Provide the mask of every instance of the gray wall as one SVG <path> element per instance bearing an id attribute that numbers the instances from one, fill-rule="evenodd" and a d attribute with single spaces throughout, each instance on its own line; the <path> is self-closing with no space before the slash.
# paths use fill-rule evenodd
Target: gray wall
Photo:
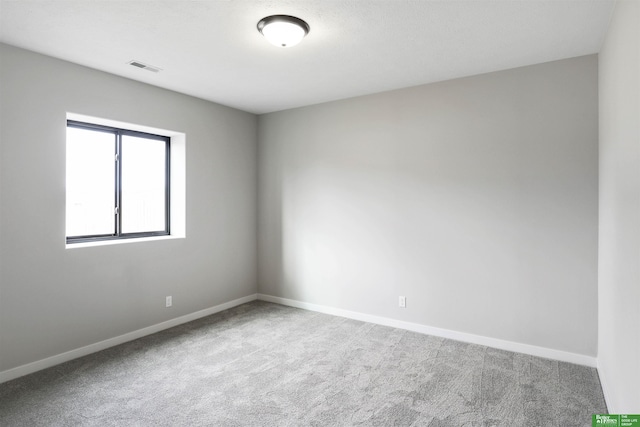
<path id="1" fill-rule="evenodd" d="M 262 293 L 475 334 L 588 355 L 596 353 L 597 177 L 597 63 L 594 55 L 270 114 L 260 117 L 0 44 L 0 372 L 260 291 Z M 187 239 L 67 250 L 64 244 L 64 140 L 66 111 L 183 132 L 187 134 Z M 397 296 L 407 295 L 408 308 L 397 308 Z M 174 296 L 174 308 L 164 309 L 164 295 Z M 256 273 L 256 209 L 260 227 Z"/>
<path id="2" fill-rule="evenodd" d="M 597 344 L 597 268 L 598 150 L 597 57 L 593 55 L 269 114 L 259 118 L 259 291 L 265 294 L 595 357 Z M 398 308 L 398 295 L 407 296 L 407 309 Z"/>
<path id="3" fill-rule="evenodd" d="M 599 321 L 598 364 L 610 411 L 616 413 L 640 413 L 640 187 L 640 1 L 618 1 L 605 43 L 599 56 L 600 76 L 599 82 L 600 100 L 600 194 Z"/>
<path id="4" fill-rule="evenodd" d="M 5 370 L 255 293 L 257 289 L 256 268 L 256 218 L 257 120 L 254 115 L 0 44 L 0 160 L 0 371 Z M 65 250 L 65 137 L 66 111 L 177 131 L 186 133 L 187 239 L 182 239 Z M 163 306 L 165 295 L 172 295 L 174 306 L 168 309 Z"/>

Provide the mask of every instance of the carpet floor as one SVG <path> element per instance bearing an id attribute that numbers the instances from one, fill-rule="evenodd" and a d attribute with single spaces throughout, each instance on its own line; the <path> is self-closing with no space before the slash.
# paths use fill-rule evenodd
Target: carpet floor
<path id="1" fill-rule="evenodd" d="M 35 373 L 0 385 L 0 426 L 422 426 L 439 427 L 538 426 L 591 426 L 591 414 L 607 413 L 596 369 L 411 332 L 259 301 L 247 304 Z"/>

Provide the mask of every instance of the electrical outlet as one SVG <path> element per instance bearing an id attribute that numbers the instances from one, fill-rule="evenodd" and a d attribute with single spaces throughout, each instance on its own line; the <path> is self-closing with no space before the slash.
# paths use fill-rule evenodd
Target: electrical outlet
<path id="1" fill-rule="evenodd" d="M 406 308 L 406 297 L 404 296 L 399 296 L 399 307 L 404 308 Z"/>
<path id="2" fill-rule="evenodd" d="M 166 296 L 166 307 L 171 307 L 172 305 L 172 296 Z"/>

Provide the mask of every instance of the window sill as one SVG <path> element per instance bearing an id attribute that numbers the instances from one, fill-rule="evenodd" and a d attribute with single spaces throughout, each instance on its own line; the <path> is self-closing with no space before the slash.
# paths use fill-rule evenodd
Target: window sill
<path id="1" fill-rule="evenodd" d="M 88 242 L 65 244 L 65 249 L 73 249 L 91 247 L 113 245 L 126 244 L 155 241 L 162 240 L 182 239 L 186 236 L 172 235 L 167 236 L 142 237 L 140 238 L 118 239 L 98 241 L 92 242 Z"/>

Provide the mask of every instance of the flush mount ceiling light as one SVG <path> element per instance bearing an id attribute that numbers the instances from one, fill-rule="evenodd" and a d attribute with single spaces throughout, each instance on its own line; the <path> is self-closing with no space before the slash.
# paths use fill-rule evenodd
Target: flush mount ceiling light
<path id="1" fill-rule="evenodd" d="M 290 47 L 299 43 L 308 33 L 310 29 L 309 25 L 304 21 L 296 17 L 285 15 L 274 15 L 263 18 L 257 24 L 258 31 L 265 36 L 268 41 L 274 45 L 280 47 Z"/>

